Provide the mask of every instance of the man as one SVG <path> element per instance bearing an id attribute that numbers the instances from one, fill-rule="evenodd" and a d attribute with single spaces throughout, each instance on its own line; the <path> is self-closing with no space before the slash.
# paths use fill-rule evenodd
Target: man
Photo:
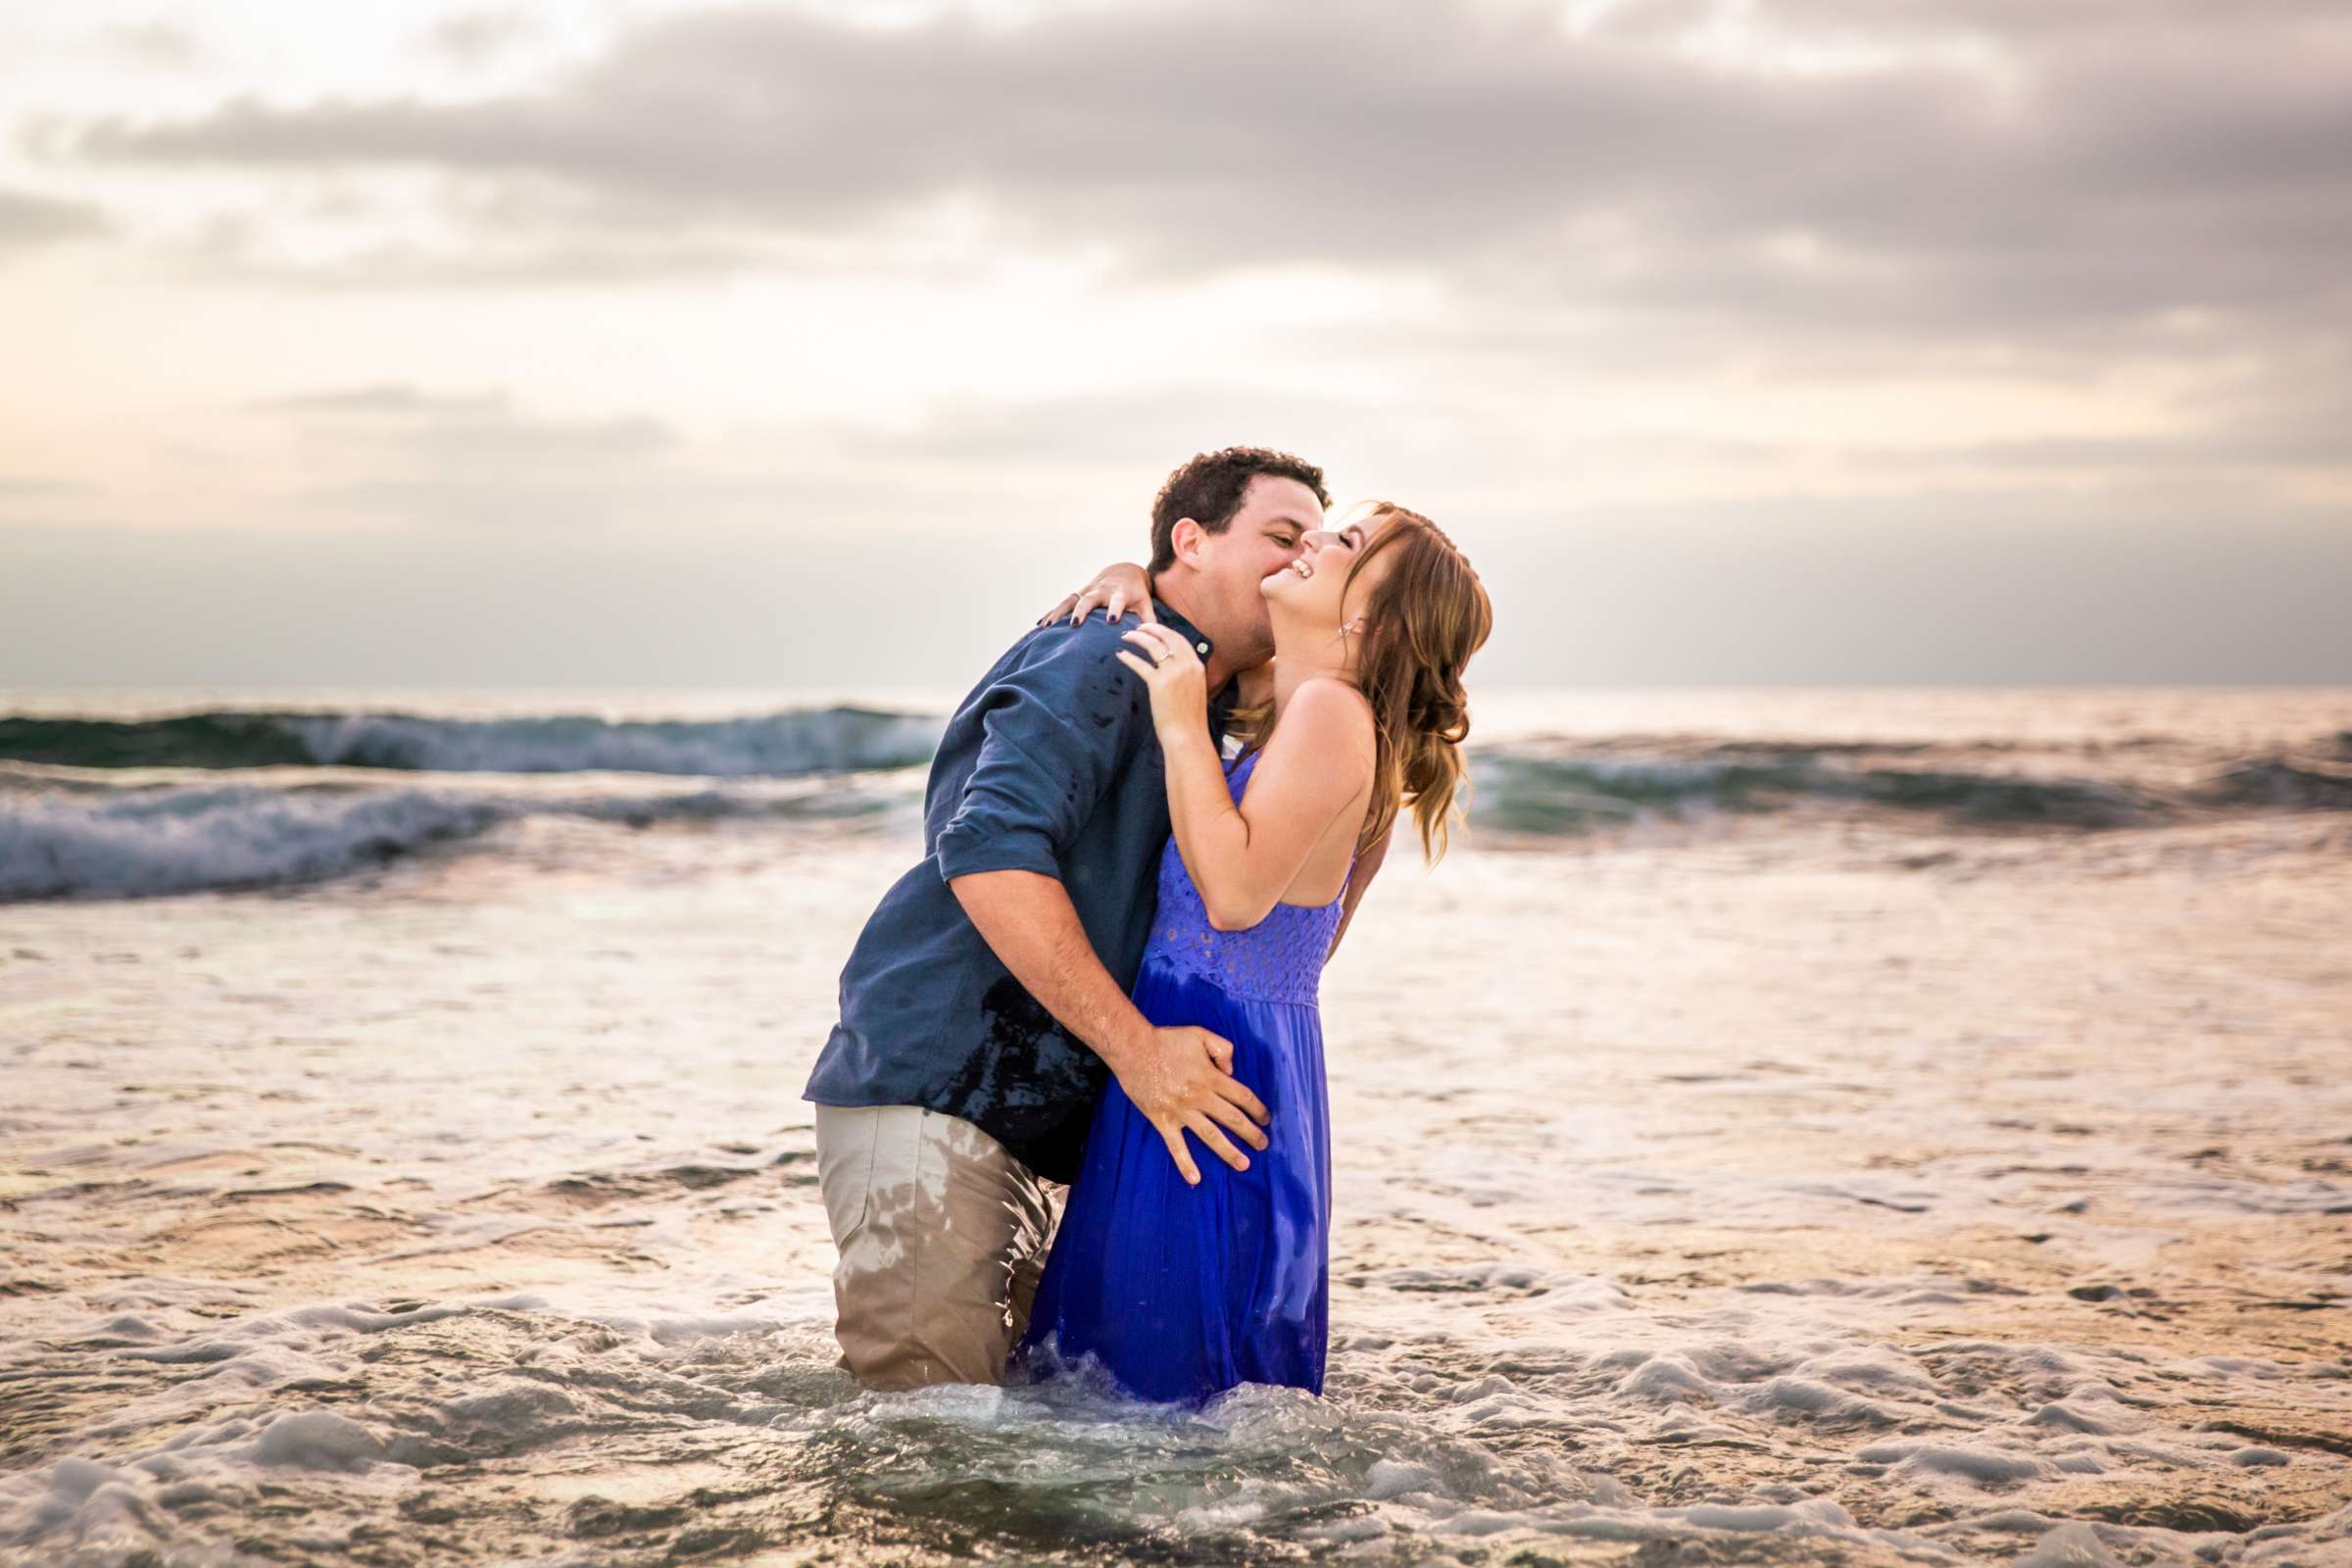
<path id="1" fill-rule="evenodd" d="M 841 1015 L 804 1091 L 814 1111 L 821 1188 L 841 1260 L 835 1272 L 841 1360 L 867 1388 L 904 1389 L 944 1382 L 999 1382 L 1029 1312 L 1054 1218 L 1046 1185 L 1074 1177 L 1095 1100 L 1111 1074 L 1153 1124 L 1188 1180 L 1199 1180 L 1187 1134 L 1239 1170 L 1249 1161 L 1234 1140 L 1263 1150 L 1264 1106 L 1230 1073 L 1231 1046 L 1200 1028 L 1154 1029 L 1128 1001 L 1154 911 L 1157 861 L 1170 831 L 1160 756 L 1145 692 L 1117 660 L 1127 622 L 1094 619 L 1030 630 L 958 705 L 932 764 L 925 804 L 925 859 L 887 892 L 857 943 L 841 980 Z M 1190 640 L 1207 667 L 1212 732 L 1221 735 L 1236 674 L 1270 658 L 1273 636 L 1258 583 L 1294 561 L 1330 501 L 1318 466 L 1261 448 L 1233 448 L 1198 457 L 1171 473 L 1153 505 L 1152 577 L 1157 618 Z"/>

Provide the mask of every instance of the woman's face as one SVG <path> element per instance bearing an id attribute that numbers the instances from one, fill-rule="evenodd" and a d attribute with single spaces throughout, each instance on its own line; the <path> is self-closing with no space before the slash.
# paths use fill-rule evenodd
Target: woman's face
<path id="1" fill-rule="evenodd" d="M 1300 555 L 1291 564 L 1261 580 L 1261 595 L 1291 614 L 1313 623 L 1337 627 L 1361 612 L 1385 571 L 1386 562 L 1377 558 L 1349 581 L 1350 571 L 1380 526 L 1377 518 L 1373 524 L 1356 523 L 1335 530 L 1312 530 L 1304 536 Z"/>

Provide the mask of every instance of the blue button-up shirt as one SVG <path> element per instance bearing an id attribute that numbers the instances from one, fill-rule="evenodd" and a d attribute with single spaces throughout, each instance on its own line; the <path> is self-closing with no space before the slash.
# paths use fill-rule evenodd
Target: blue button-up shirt
<path id="1" fill-rule="evenodd" d="M 932 763 L 926 795 L 924 859 L 888 890 L 858 940 L 840 980 L 840 1017 L 818 1057 L 803 1098 L 834 1105 L 918 1104 L 974 1122 L 1046 1179 L 1074 1179 L 1095 1101 L 1110 1076 L 1101 1057 L 1062 1028 L 1007 971 L 965 914 L 948 883 L 960 875 L 1018 868 L 1060 880 L 1102 965 L 1123 989 L 1133 987 L 1154 912 L 1157 862 L 1170 832 L 1162 762 L 1144 683 L 1114 658 L 1134 617 L 1112 623 L 1098 615 L 1075 627 L 1061 622 L 1024 634 L 956 708 Z M 1183 616 L 1157 604 L 1161 623 L 1187 637 L 1205 662 L 1213 648 Z M 1210 706 L 1211 737 L 1222 737 L 1231 688 Z"/>

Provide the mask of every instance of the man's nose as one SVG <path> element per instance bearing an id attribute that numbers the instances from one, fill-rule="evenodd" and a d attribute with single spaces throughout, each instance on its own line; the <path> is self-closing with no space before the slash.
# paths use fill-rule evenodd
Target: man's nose
<path id="1" fill-rule="evenodd" d="M 1312 529 L 1305 532 L 1301 538 L 1301 553 L 1310 553 L 1319 551 L 1327 547 L 1337 536 L 1332 530 Z"/>

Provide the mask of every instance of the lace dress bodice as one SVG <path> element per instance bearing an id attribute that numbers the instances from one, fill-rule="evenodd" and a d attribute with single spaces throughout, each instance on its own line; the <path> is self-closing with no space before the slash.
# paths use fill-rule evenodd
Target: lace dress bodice
<path id="1" fill-rule="evenodd" d="M 1172 833 L 1158 866 L 1157 910 L 1143 959 L 1147 966 L 1156 960 L 1206 980 L 1237 999 L 1316 1004 L 1320 973 L 1341 920 L 1346 891 L 1327 905 L 1307 907 L 1278 903 L 1262 921 L 1243 931 L 1218 931 L 1210 924 L 1200 893 L 1185 864 Z M 1228 773 L 1229 792 L 1238 803 L 1261 753 L 1251 753 Z"/>

